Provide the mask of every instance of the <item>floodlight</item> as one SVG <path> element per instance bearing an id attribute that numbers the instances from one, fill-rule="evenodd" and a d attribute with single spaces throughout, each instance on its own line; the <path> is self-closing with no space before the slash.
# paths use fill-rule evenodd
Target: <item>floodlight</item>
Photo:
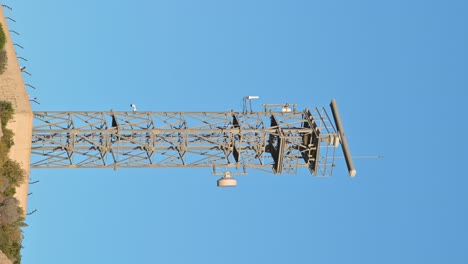
<path id="1" fill-rule="evenodd" d="M 231 178 L 231 173 L 229 172 L 225 172 L 222 178 L 220 178 L 217 182 L 217 186 L 220 187 L 233 187 L 237 186 L 237 180 L 233 178 Z"/>
<path id="2" fill-rule="evenodd" d="M 332 134 L 328 134 L 322 138 L 322 141 L 328 143 L 328 145 L 333 145 L 335 148 L 339 146 L 340 142 L 340 138 L 338 134 L 334 133 L 330 133 Z"/>

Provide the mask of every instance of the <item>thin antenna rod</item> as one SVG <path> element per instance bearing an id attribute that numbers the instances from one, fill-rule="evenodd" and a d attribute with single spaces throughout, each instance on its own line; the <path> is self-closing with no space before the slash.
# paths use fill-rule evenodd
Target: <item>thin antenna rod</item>
<path id="1" fill-rule="evenodd" d="M 378 155 L 374 156 L 352 156 L 353 159 L 379 159 L 384 158 L 384 156 Z M 335 158 L 346 158 L 343 156 L 335 156 Z"/>

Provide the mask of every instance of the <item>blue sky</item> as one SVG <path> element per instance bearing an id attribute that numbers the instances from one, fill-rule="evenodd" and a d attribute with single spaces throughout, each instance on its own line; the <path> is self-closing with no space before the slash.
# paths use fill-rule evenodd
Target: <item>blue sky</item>
<path id="1" fill-rule="evenodd" d="M 240 178 L 238 188 L 218 189 L 210 170 L 147 169 L 131 170 L 33 170 L 30 177 L 41 182 L 30 186 L 29 211 L 39 210 L 26 220 L 23 263 L 340 263 L 466 263 L 468 259 L 468 204 L 464 131 L 467 127 L 462 116 L 467 113 L 465 89 L 468 83 L 468 16 L 468 3 L 464 1 L 219 1 L 50 1 L 3 1 L 14 10 L 4 12 L 18 22 L 8 25 L 22 36 L 12 36 L 25 50 L 17 49 L 17 54 L 28 59 L 24 64 L 32 76 L 24 75 L 25 81 L 38 88 L 28 92 L 42 104 L 33 106 L 34 110 L 128 110 L 131 102 L 146 111 L 227 111 L 241 108 L 240 99 L 246 95 L 258 95 L 262 98 L 253 106 L 259 108 L 261 103 L 297 103 L 300 108 L 326 106 L 333 97 L 338 101 L 353 155 L 385 155 L 384 160 L 355 159 L 358 172 L 355 179 L 348 178 L 344 162 L 339 164 L 331 178 L 313 178 L 306 169 L 295 176 L 283 176 L 250 171 L 247 177 Z"/>

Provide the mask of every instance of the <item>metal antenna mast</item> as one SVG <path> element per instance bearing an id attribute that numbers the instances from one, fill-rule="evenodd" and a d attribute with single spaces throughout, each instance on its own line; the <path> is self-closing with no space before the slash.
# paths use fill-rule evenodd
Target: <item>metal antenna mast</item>
<path id="1" fill-rule="evenodd" d="M 31 157 L 31 168 L 174 168 L 178 167 L 191 168 L 211 168 L 214 174 L 224 175 L 218 182 L 218 186 L 235 186 L 236 182 L 230 175 L 246 173 L 247 169 L 256 169 L 279 174 L 295 174 L 298 168 L 307 168 L 315 176 L 330 176 L 333 172 L 335 149 L 341 142 L 348 165 L 353 165 L 337 110 L 333 109 L 332 102 L 333 113 L 338 122 L 333 123 L 324 107 L 297 111 L 295 104 L 277 105 L 264 105 L 264 110 L 257 112 L 140 112 L 136 111 L 122 112 L 118 111 L 98 112 L 34 112 L 34 121 Z M 350 175 L 354 177 L 355 169 L 348 167 Z"/>

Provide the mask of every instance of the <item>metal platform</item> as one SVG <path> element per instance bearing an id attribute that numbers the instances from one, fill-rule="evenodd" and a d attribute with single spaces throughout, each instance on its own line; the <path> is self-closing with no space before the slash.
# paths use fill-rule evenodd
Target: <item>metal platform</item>
<path id="1" fill-rule="evenodd" d="M 109 111 L 105 112 L 34 112 L 34 117 L 31 158 L 31 168 L 211 168 L 215 174 L 221 171 L 229 170 L 243 175 L 250 168 L 278 174 L 295 174 L 299 168 L 306 168 L 315 176 L 331 176 L 333 169 L 336 146 L 340 143 L 339 134 L 324 107 L 296 111 L 296 105 L 286 108 L 275 105 L 266 105 L 263 112 L 140 112 L 136 111 L 128 112 Z"/>

